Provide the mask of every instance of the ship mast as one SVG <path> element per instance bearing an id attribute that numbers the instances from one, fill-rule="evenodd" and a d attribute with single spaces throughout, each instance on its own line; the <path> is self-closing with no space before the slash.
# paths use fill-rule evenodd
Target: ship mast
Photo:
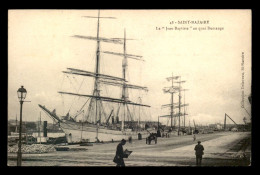
<path id="1" fill-rule="evenodd" d="M 187 81 L 181 81 L 181 77 L 180 76 L 180 81 L 179 81 L 175 83 L 179 83 L 179 89 L 178 87 L 179 93 L 179 101 L 178 105 L 179 111 L 178 115 L 179 119 L 178 117 L 179 120 L 178 125 L 178 135 L 180 135 L 180 122 L 181 124 L 180 117 L 186 114 L 181 114 L 181 107 L 185 107 L 186 104 L 182 105 L 181 104 L 181 91 L 183 91 L 182 86 L 181 88 L 181 83 L 185 83 Z"/>
<path id="2" fill-rule="evenodd" d="M 173 76 L 173 73 L 171 77 L 166 77 L 167 81 L 170 81 L 171 79 L 171 86 L 169 87 L 164 87 L 163 89 L 164 93 L 170 93 L 171 95 L 171 104 L 168 104 L 162 105 L 162 108 L 170 107 L 171 110 L 170 115 L 164 115 L 159 117 L 170 117 L 171 121 L 171 129 L 175 128 L 175 123 L 176 125 L 175 118 L 178 117 L 178 134 L 179 136 L 180 126 L 180 117 L 184 115 L 184 116 L 187 115 L 184 110 L 184 114 L 181 113 L 181 107 L 184 107 L 189 105 L 187 104 L 181 104 L 181 91 L 183 91 L 187 89 L 182 89 L 181 84 L 182 83 L 186 82 L 185 81 L 181 81 L 181 76 Z M 174 92 L 175 94 L 178 90 L 179 94 L 179 102 L 176 104 L 174 103 L 173 98 Z M 174 107 L 178 108 L 179 110 L 179 112 L 175 114 L 174 113 Z M 174 83 L 179 83 L 179 85 L 178 86 L 174 86 Z M 180 81 L 175 82 L 172 80 L 177 80 L 178 78 Z M 173 125 L 173 116 L 174 118 L 174 128 Z"/>
<path id="3" fill-rule="evenodd" d="M 126 54 L 126 42 L 125 31 L 124 34 L 124 38 L 110 38 L 100 37 L 100 19 L 106 18 L 115 19 L 114 17 L 100 17 L 100 10 L 98 13 L 98 17 L 88 16 L 82 16 L 88 18 L 98 18 L 97 25 L 97 36 L 95 37 L 90 36 L 74 35 L 73 37 L 79 38 L 81 39 L 96 40 L 97 42 L 96 59 L 95 72 L 91 72 L 89 71 L 72 68 L 67 68 L 68 70 L 62 73 L 68 74 L 72 74 L 82 76 L 94 77 L 94 89 L 92 95 L 67 92 L 59 92 L 57 93 L 71 95 L 90 98 L 90 101 L 86 118 L 90 116 L 91 109 L 95 108 L 95 120 L 94 124 L 98 125 L 97 126 L 96 133 L 96 138 L 98 141 L 98 129 L 101 122 L 101 110 L 103 109 L 102 105 L 102 101 L 123 104 L 124 110 L 124 115 L 122 121 L 122 129 L 124 129 L 124 123 L 126 110 L 125 107 L 129 111 L 127 104 L 140 106 L 151 107 L 148 105 L 140 104 L 133 102 L 128 99 L 127 90 L 128 88 L 137 89 L 148 91 L 148 88 L 140 86 L 127 83 L 126 78 L 127 62 L 127 58 L 144 61 L 142 58 L 142 56 L 130 54 Z M 105 54 L 110 54 L 119 56 L 123 57 L 123 76 L 122 78 L 114 76 L 103 74 L 100 73 L 100 54 L 101 52 Z M 117 86 L 122 87 L 122 97 L 121 99 L 102 96 L 100 94 L 100 83 L 108 85 Z M 124 44 L 124 53 L 118 53 L 107 51 L 100 51 L 100 42 L 104 42 L 116 44 Z M 46 109 L 40 105 L 39 105 L 42 109 L 46 111 Z M 117 116 L 118 118 L 118 111 Z"/>
<path id="4" fill-rule="evenodd" d="M 127 63 L 126 48 L 126 33 L 124 28 L 124 48 L 123 46 L 124 50 L 124 56 L 122 64 L 123 78 L 125 81 L 123 83 L 122 94 L 122 98 L 124 102 L 123 101 L 123 105 L 124 117 L 123 115 L 121 130 L 124 131 L 125 114 L 126 103 L 125 103 L 127 99 L 126 94 L 127 96 L 126 92 L 127 88 L 126 90 L 126 75 Z"/>
<path id="5" fill-rule="evenodd" d="M 93 95 L 98 97 L 100 96 L 99 89 L 99 75 L 100 59 L 100 49 L 99 32 L 99 23 L 100 13 L 100 9 L 98 12 L 97 32 L 97 42 L 96 59 L 96 70 L 95 72 L 96 74 L 94 86 L 94 91 Z M 96 139 L 98 139 L 98 130 L 100 119 L 100 112 L 99 115 L 99 123 L 98 120 L 98 100 L 96 97 L 96 122 L 97 126 L 96 135 Z"/>
<path id="6" fill-rule="evenodd" d="M 173 100 L 174 94 L 176 92 L 172 91 L 171 94 L 171 114 L 170 112 L 171 116 L 171 129 L 173 126 L 172 127 L 173 123 L 173 119 L 174 107 L 174 103 L 173 105 L 174 101 L 174 98 Z M 173 88 L 173 78 L 172 79 L 172 90 Z M 172 72 L 172 77 L 173 77 L 173 73 Z M 175 127 L 175 124 L 174 125 Z"/>
<path id="7" fill-rule="evenodd" d="M 180 123 L 181 111 L 181 83 L 184 83 L 186 81 L 184 81 L 180 81 L 176 83 L 179 83 L 179 123 L 178 121 L 179 126 L 178 131 L 178 135 L 180 135 L 179 131 L 180 133 L 180 125 L 181 121 Z M 180 79 L 181 80 L 181 76 Z M 184 105 L 183 107 L 185 107 Z"/>
<path id="8" fill-rule="evenodd" d="M 140 107 L 139 105 L 139 110 L 138 123 L 138 129 L 139 131 L 141 127 L 140 126 Z M 139 98 L 139 102 L 141 105 L 142 101 L 141 97 L 139 97 Z"/>
<path id="9" fill-rule="evenodd" d="M 185 115 L 187 115 L 186 112 L 185 108 L 186 110 L 185 106 L 189 105 L 187 104 L 185 104 L 185 91 L 189 90 L 187 89 L 183 89 L 184 93 L 183 91 L 184 95 L 184 108 L 183 106 L 184 110 L 184 129 L 185 127 L 185 121 L 186 123 L 185 119 Z"/>
<path id="10" fill-rule="evenodd" d="M 185 105 L 184 107 L 184 129 L 185 127 Z M 184 105 L 185 103 L 185 91 L 183 92 L 184 94 Z"/>
<path id="11" fill-rule="evenodd" d="M 164 93 L 170 93 L 171 95 L 171 102 L 170 104 L 162 105 L 162 108 L 169 107 L 170 107 L 170 114 L 169 116 L 167 115 L 169 118 L 170 116 L 171 124 L 171 129 L 173 129 L 173 125 L 174 109 L 174 93 L 176 93 L 176 89 L 179 88 L 173 85 L 174 81 L 172 80 L 177 79 L 180 77 L 178 76 L 173 76 L 173 72 L 171 77 L 169 77 L 165 78 L 169 81 L 171 80 L 171 85 L 170 87 L 166 87 L 163 89 Z M 174 125 L 175 127 L 175 123 L 174 121 Z M 161 117 L 163 117 L 162 115 Z"/>

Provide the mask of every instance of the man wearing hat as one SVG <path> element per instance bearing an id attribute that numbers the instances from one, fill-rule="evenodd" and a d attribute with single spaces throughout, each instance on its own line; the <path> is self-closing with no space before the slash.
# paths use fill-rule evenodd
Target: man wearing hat
<path id="1" fill-rule="evenodd" d="M 194 150 L 196 151 L 195 156 L 196 154 L 196 165 L 200 166 L 202 161 L 202 156 L 204 153 L 203 152 L 204 148 L 203 145 L 199 144 L 202 142 L 200 141 L 197 142 L 199 143 L 195 146 Z"/>
<path id="2" fill-rule="evenodd" d="M 126 141 L 125 139 L 122 139 L 120 143 L 117 145 L 116 154 L 113 161 L 117 164 L 116 166 L 120 167 L 124 167 L 125 165 L 123 158 L 127 156 L 125 155 L 123 149 L 123 145 L 125 145 Z"/>

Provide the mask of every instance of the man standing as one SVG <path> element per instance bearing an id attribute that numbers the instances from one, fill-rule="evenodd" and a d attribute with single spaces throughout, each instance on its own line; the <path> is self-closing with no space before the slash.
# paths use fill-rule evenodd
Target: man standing
<path id="1" fill-rule="evenodd" d="M 118 165 L 115 166 L 120 167 L 124 167 L 125 165 L 123 158 L 127 156 L 125 155 L 123 149 L 123 145 L 125 145 L 126 141 L 125 139 L 122 139 L 120 143 L 117 145 L 116 154 L 113 161 Z"/>
<path id="2" fill-rule="evenodd" d="M 129 143 L 132 143 L 132 136 L 129 136 L 128 141 L 129 139 Z"/>
<path id="3" fill-rule="evenodd" d="M 203 152 L 204 148 L 203 145 L 199 144 L 202 142 L 198 141 L 198 143 L 195 147 L 194 150 L 196 151 L 195 156 L 196 154 L 196 165 L 199 166 L 201 165 L 202 160 L 202 156 L 204 153 Z"/>

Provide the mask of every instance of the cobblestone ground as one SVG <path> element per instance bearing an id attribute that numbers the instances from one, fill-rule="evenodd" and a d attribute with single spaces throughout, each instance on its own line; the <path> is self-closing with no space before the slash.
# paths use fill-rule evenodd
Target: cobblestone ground
<path id="1" fill-rule="evenodd" d="M 183 136 L 175 136 L 168 138 L 159 138 L 156 145 L 153 141 L 150 146 L 145 143 L 145 139 L 141 140 L 134 140 L 132 144 L 128 143 L 123 147 L 134 152 L 125 160 L 126 166 L 195 166 L 195 157 L 194 148 L 197 143 L 196 141 L 200 140 L 205 149 L 202 164 L 202 166 L 247 166 L 250 164 L 251 148 L 251 133 L 245 132 L 218 132 L 220 133 L 206 134 L 201 134 L 197 135 L 197 140 L 193 142 L 193 138 L 191 135 Z M 95 144 L 92 146 L 88 146 L 70 145 L 70 150 L 81 148 L 81 151 L 58 151 L 50 153 L 34 154 L 23 154 L 23 159 L 22 166 L 116 166 L 112 161 L 114 157 L 116 147 L 118 143 L 106 143 L 104 144 Z M 8 166 L 16 166 L 17 153 L 8 153 Z M 83 147 L 87 150 L 82 151 Z"/>

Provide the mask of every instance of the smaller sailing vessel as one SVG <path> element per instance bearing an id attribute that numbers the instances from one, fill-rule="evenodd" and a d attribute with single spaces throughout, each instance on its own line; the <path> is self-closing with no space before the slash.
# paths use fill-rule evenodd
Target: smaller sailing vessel
<path id="1" fill-rule="evenodd" d="M 170 107 L 170 114 L 168 115 L 163 115 L 159 117 L 161 117 L 170 119 L 170 127 L 169 132 L 176 131 L 177 134 L 180 135 L 180 131 L 183 133 L 187 133 L 188 131 L 185 127 L 185 116 L 188 115 L 185 111 L 185 107 L 189 105 L 185 103 L 185 91 L 189 90 L 187 89 L 183 89 L 181 85 L 181 83 L 185 83 L 187 81 L 181 81 L 181 76 L 173 76 L 173 75 L 170 77 L 166 77 L 167 81 L 171 81 L 171 86 L 169 87 L 164 87 L 163 91 L 165 92 L 163 93 L 170 93 L 171 95 L 171 103 L 169 104 L 162 105 L 162 108 L 166 108 Z M 177 93 L 178 93 L 179 98 L 177 103 L 174 103 L 174 94 Z M 184 93 L 184 104 L 182 104 L 181 100 L 182 94 L 181 96 L 181 91 L 183 91 Z M 184 116 L 183 121 L 183 125 L 181 128 L 181 116 Z M 184 112 L 182 114 L 181 109 L 182 107 L 184 110 Z M 178 109 L 178 111 L 177 113 L 173 113 L 176 112 L 173 110 Z M 178 86 L 175 86 L 174 83 L 178 83 Z M 178 126 L 176 126 L 177 124 L 178 122 Z M 177 119 L 178 117 L 178 121 Z"/>

